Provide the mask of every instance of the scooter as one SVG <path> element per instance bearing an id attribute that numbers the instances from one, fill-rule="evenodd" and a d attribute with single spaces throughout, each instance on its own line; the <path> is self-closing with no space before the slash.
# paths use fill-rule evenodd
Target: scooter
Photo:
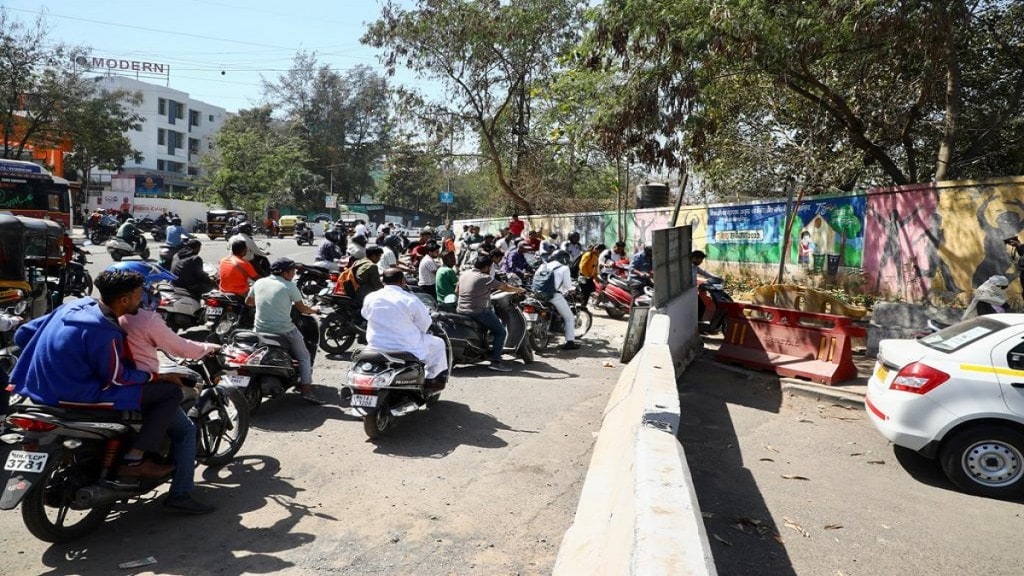
<path id="1" fill-rule="evenodd" d="M 26 401 L 14 407 L 6 422 L 12 429 L 1 438 L 13 448 L 7 452 L 4 470 L 9 471 L 5 489 L 0 497 L 0 510 L 11 510 L 20 504 L 24 524 L 31 534 L 43 541 L 55 543 L 66 542 L 91 533 L 104 522 L 115 502 L 138 498 L 171 478 L 121 479 L 115 477 L 117 464 L 141 425 L 141 413 L 77 406 L 72 408 L 37 405 Z M 202 392 L 185 400 L 182 407 L 197 426 L 197 461 L 208 466 L 221 465 L 231 460 L 240 449 L 247 435 L 250 417 L 240 392 L 224 386 L 214 386 L 202 361 L 189 361 L 161 371 L 176 374 L 190 384 L 203 383 Z"/>
<path id="2" fill-rule="evenodd" d="M 167 270 L 171 270 L 173 263 L 174 256 L 183 248 L 183 245 L 172 246 L 165 244 L 160 247 L 158 255 L 158 262 L 161 267 Z"/>
<path id="3" fill-rule="evenodd" d="M 146 244 L 145 238 L 140 236 L 134 246 L 122 238 L 116 237 L 112 238 L 105 243 L 108 252 L 115 262 L 119 262 L 125 257 L 138 255 L 143 260 L 148 260 L 150 256 L 150 252 Z"/>
<path id="4" fill-rule="evenodd" d="M 164 320 L 167 325 L 175 332 L 202 325 L 205 318 L 203 303 L 195 299 L 187 289 L 167 284 L 161 284 L 159 288 L 160 294 L 160 300 L 157 312 Z"/>
<path id="5" fill-rule="evenodd" d="M 622 278 L 617 276 L 601 275 L 595 281 L 595 289 L 591 296 L 591 305 L 603 309 L 610 318 L 618 319 L 623 317 L 629 313 L 636 298 L 644 293 L 646 283 L 642 280 L 630 278 Z"/>
<path id="6" fill-rule="evenodd" d="M 727 313 L 722 303 L 733 303 L 733 298 L 725 291 L 723 282 L 709 282 L 705 281 L 698 286 L 698 296 L 704 305 L 704 312 L 702 318 L 698 319 L 698 332 L 704 334 L 714 334 L 722 331 Z"/>
<path id="7" fill-rule="evenodd" d="M 540 352 L 548 347 L 552 338 L 564 337 L 564 322 L 562 316 L 551 303 L 531 295 L 521 302 L 519 306 L 527 323 L 527 332 L 529 344 L 535 352 Z M 581 338 L 587 334 L 592 325 L 593 319 L 591 312 L 585 308 L 585 303 L 581 299 L 578 287 L 574 286 L 572 290 L 565 296 L 573 313 L 575 321 L 574 337 Z"/>
<path id="8" fill-rule="evenodd" d="M 229 335 L 221 351 L 225 367 L 235 372 L 222 377 L 228 379 L 229 385 L 242 388 L 250 411 L 255 413 L 266 397 L 276 397 L 299 385 L 299 375 L 297 362 L 291 355 L 288 340 L 284 336 L 253 332 L 246 330 L 237 330 Z M 319 338 L 319 331 L 316 319 L 294 312 L 292 318 L 303 337 L 312 361 L 315 357 Z"/>
<path id="9" fill-rule="evenodd" d="M 490 360 L 490 334 L 484 327 L 471 318 L 460 313 L 438 311 L 434 313 L 436 322 L 444 331 L 450 340 L 453 356 L 453 361 L 450 366 L 458 364 L 476 364 Z M 503 353 L 512 354 L 521 358 L 526 363 L 532 363 L 534 359 L 534 351 L 526 337 L 527 329 L 526 320 L 518 305 L 525 296 L 507 292 L 501 292 L 490 295 L 491 305 L 508 332 L 503 349 Z"/>
<path id="10" fill-rule="evenodd" d="M 367 348 L 355 353 L 341 390 L 341 407 L 348 414 L 362 417 L 366 435 L 372 439 L 380 438 L 395 426 L 395 418 L 436 405 L 446 384 L 447 376 L 441 376 L 437 382 L 427 383 L 425 378 L 424 363 L 411 354 L 403 352 L 385 352 Z M 429 332 L 445 341 L 449 367 L 452 361 L 452 345 L 445 332 L 433 324 Z"/>

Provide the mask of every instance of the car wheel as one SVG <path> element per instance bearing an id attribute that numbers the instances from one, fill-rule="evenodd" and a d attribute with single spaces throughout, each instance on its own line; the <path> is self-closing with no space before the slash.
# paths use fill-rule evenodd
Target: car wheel
<path id="1" fill-rule="evenodd" d="M 989 497 L 1004 499 L 1024 495 L 1024 434 L 1008 426 L 990 425 L 980 425 L 961 431 L 944 443 L 940 453 L 940 459 L 943 470 L 949 479 L 964 492 Z"/>

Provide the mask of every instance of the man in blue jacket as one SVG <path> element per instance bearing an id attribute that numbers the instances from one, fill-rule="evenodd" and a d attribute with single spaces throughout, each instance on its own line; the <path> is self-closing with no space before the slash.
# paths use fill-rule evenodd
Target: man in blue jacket
<path id="1" fill-rule="evenodd" d="M 125 335 L 117 323 L 118 316 L 137 313 L 142 298 L 143 278 L 139 273 L 122 271 L 103 271 L 94 282 L 101 295 L 101 302 L 87 297 L 62 305 L 49 314 L 26 323 L 15 335 L 15 342 L 23 351 L 10 376 L 16 392 L 38 403 L 57 406 L 98 405 L 118 410 L 142 410 L 143 423 L 134 445 L 126 454 L 117 474 L 122 477 L 160 478 L 170 474 L 175 467 L 143 459 L 145 452 L 157 452 L 182 399 L 181 387 L 166 376 L 158 382 L 158 375 L 136 369 L 125 341 Z"/>

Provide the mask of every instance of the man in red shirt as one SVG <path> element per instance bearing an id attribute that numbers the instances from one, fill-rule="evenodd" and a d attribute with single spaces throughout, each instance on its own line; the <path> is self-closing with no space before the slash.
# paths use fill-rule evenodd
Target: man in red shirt
<path id="1" fill-rule="evenodd" d="M 244 259 L 247 249 L 247 244 L 244 239 L 237 239 L 231 243 L 232 254 L 222 259 L 219 264 L 219 291 L 245 297 L 249 290 L 249 280 L 255 281 L 259 276 L 252 264 Z"/>
<path id="2" fill-rule="evenodd" d="M 508 227 L 508 231 L 516 237 L 521 237 L 522 233 L 525 228 L 525 222 L 519 219 L 518 214 L 513 214 L 510 222 Z"/>

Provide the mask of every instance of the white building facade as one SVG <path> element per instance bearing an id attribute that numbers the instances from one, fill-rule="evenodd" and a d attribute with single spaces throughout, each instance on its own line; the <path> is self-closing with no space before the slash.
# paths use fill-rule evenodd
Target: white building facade
<path id="1" fill-rule="evenodd" d="M 95 170 L 94 181 L 99 180 L 103 187 L 108 189 L 112 177 L 132 174 L 157 178 L 163 181 L 162 195 L 182 192 L 194 185 L 194 180 L 201 174 L 200 159 L 212 150 L 211 139 L 224 123 L 228 114 L 225 109 L 192 98 L 185 92 L 123 76 L 103 76 L 96 79 L 102 89 L 110 91 L 122 90 L 141 93 L 142 101 L 132 110 L 144 118 L 138 130 L 128 132 L 133 148 L 141 153 L 141 158 L 137 161 L 133 158 L 127 159 L 123 168 L 117 173 Z"/>

